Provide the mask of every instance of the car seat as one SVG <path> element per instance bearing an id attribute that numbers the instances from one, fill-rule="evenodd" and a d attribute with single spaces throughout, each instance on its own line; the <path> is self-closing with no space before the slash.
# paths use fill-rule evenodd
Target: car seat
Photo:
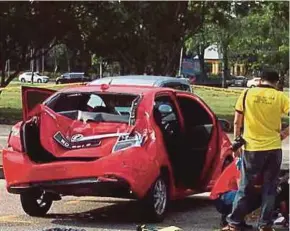
<path id="1" fill-rule="evenodd" d="M 105 113 L 113 113 L 114 111 L 108 107 L 102 106 L 98 106 L 94 108 L 93 108 L 92 112 Z"/>

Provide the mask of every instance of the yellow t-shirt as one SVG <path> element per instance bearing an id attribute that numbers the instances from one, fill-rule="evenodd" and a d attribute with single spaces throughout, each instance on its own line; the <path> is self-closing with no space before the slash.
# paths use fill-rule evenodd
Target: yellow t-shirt
<path id="1" fill-rule="evenodd" d="M 262 86 L 260 87 L 248 89 L 245 102 L 245 114 L 243 107 L 243 101 L 244 95 L 246 90 L 241 94 L 237 101 L 235 109 L 239 112 L 244 114 L 244 130 L 243 137 L 246 141 L 244 149 L 248 151 L 261 151 L 272 150 L 281 148 L 282 144 L 280 136 L 281 126 L 281 118 L 283 114 L 289 114 L 289 98 L 282 92 L 278 91 L 272 87 L 266 86 Z"/>

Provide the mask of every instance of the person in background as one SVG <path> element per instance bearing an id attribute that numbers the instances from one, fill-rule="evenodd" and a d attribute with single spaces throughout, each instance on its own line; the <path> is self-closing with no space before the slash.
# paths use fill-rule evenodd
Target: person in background
<path id="1" fill-rule="evenodd" d="M 281 118 L 283 114 L 289 114 L 289 98 L 282 92 L 276 90 L 276 86 L 279 79 L 278 73 L 274 71 L 264 71 L 261 76 L 261 83 L 258 87 L 243 91 L 238 100 L 235 107 L 234 132 L 234 138 L 241 137 L 241 128 L 244 127 L 243 132 L 243 138 L 245 142 L 243 154 L 241 155 L 241 148 L 234 152 L 234 156 L 241 156 L 242 159 L 241 176 L 237 193 L 234 200 L 232 212 L 227 218 L 228 225 L 221 230 L 226 231 L 230 231 L 241 230 L 245 217 L 248 213 L 252 202 L 256 195 L 253 189 L 255 177 L 261 176 L 263 182 L 261 190 L 262 198 L 261 209 L 261 213 L 258 224 L 258 231 L 272 231 L 272 217 L 275 205 L 276 190 L 278 182 L 278 178 L 282 159 L 282 140 L 289 136 L 289 126 L 281 132 Z"/>
<path id="2" fill-rule="evenodd" d="M 212 190 L 210 195 L 210 199 L 213 200 L 215 206 L 217 210 L 221 215 L 220 226 L 224 228 L 227 224 L 226 217 L 231 213 L 234 199 L 237 193 L 240 176 L 240 172 L 239 171 L 241 163 L 241 159 L 237 158 L 236 162 L 232 162 L 223 172 L 216 182 Z M 258 190 L 257 191 L 256 198 L 252 202 L 250 207 L 248 213 L 250 213 L 259 208 L 261 203 L 261 197 Z M 244 221 L 241 226 L 246 229 L 248 228 L 252 228 L 252 226 L 247 224 Z M 261 186 L 257 184 L 257 189 Z"/>
<path id="3" fill-rule="evenodd" d="M 237 193 L 240 176 L 241 160 L 239 157 L 237 160 L 229 165 L 223 172 L 217 180 L 212 190 L 210 195 L 210 199 L 212 199 L 217 210 L 221 215 L 220 226 L 223 227 L 227 225 L 226 217 L 231 213 L 234 199 Z M 282 215 L 280 224 L 286 227 L 289 227 L 289 172 L 283 173 L 283 174 L 279 180 L 279 184 L 277 188 L 277 193 L 275 207 L 275 215 L 271 218 L 276 219 L 280 213 Z M 253 212 L 261 206 L 261 178 L 257 177 L 253 188 L 256 196 L 250 204 L 248 212 L 249 213 Z M 249 229 L 253 227 L 247 224 L 245 222 L 241 225 L 245 229 Z"/>

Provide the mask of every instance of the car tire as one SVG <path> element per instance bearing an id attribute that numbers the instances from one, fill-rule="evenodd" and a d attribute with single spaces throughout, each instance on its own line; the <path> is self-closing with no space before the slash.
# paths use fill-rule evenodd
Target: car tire
<path id="1" fill-rule="evenodd" d="M 46 215 L 50 208 L 52 204 L 52 198 L 49 198 L 45 192 L 46 191 L 30 191 L 28 192 L 27 192 L 20 194 L 20 198 L 23 210 L 25 211 L 25 213 L 31 216 L 37 217 L 41 217 Z"/>
<path id="2" fill-rule="evenodd" d="M 24 78 L 21 78 L 21 82 L 24 83 L 26 82 Z"/>
<path id="3" fill-rule="evenodd" d="M 257 87 L 254 85 L 249 86 L 252 88 Z"/>
<path id="4" fill-rule="evenodd" d="M 41 79 L 37 79 L 37 83 L 42 83 L 42 80 Z"/>
<path id="5" fill-rule="evenodd" d="M 56 84 L 60 84 L 61 82 L 60 81 L 56 81 Z"/>
<path id="6" fill-rule="evenodd" d="M 167 181 L 165 177 L 160 176 L 157 179 L 152 185 L 147 194 L 143 202 L 145 207 L 146 217 L 147 218 L 149 222 L 161 222 L 164 220 L 166 212 L 167 212 L 169 201 L 169 189 Z"/>

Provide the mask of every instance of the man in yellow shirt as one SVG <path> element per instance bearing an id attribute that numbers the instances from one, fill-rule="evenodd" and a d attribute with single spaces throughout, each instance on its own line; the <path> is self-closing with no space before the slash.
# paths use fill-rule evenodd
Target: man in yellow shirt
<path id="1" fill-rule="evenodd" d="M 253 183 L 258 176 L 262 177 L 263 181 L 262 190 L 262 198 L 261 213 L 258 225 L 259 231 L 272 231 L 272 215 L 274 208 L 277 184 L 278 184 L 278 175 L 280 171 L 280 167 L 282 160 L 282 140 L 289 136 L 289 126 L 281 132 L 281 118 L 283 114 L 289 114 L 289 98 L 282 92 L 276 90 L 276 86 L 279 79 L 278 73 L 274 71 L 263 71 L 261 78 L 261 84 L 256 88 L 252 88 L 244 91 L 240 96 L 236 104 L 235 110 L 234 133 L 235 138 L 240 137 L 242 125 L 244 130 L 242 136 L 245 141 L 244 150 L 241 156 L 242 160 L 241 177 L 239 188 L 234 201 L 232 213 L 228 216 L 227 220 L 229 224 L 221 230 L 240 230 L 241 224 L 243 223 L 249 207 L 249 201 L 253 200 L 254 195 L 253 191 Z M 240 156 L 241 150 L 239 150 L 234 153 L 235 156 Z"/>

